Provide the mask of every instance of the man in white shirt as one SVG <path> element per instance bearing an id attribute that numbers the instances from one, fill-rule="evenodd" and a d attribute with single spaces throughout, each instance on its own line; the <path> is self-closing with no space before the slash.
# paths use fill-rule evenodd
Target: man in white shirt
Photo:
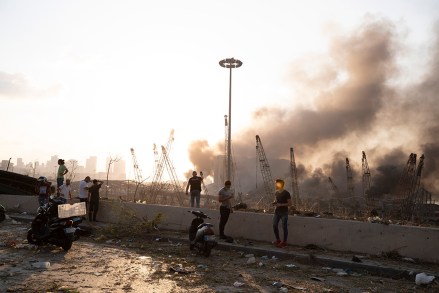
<path id="1" fill-rule="evenodd" d="M 86 210 L 88 210 L 88 202 L 90 182 L 91 178 L 88 176 L 86 176 L 85 179 L 80 181 L 79 188 L 79 196 L 80 202 L 85 202 L 86 204 Z"/>
<path id="2" fill-rule="evenodd" d="M 59 197 L 63 199 L 65 203 L 66 201 L 67 203 L 67 199 L 71 200 L 72 199 L 71 194 L 71 190 L 70 179 L 67 179 L 65 183 L 59 187 Z"/>

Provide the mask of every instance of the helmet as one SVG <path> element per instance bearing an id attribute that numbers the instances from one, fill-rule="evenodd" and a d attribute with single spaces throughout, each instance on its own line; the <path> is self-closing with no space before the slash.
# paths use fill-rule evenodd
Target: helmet
<path id="1" fill-rule="evenodd" d="M 43 176 L 40 176 L 38 179 L 38 181 L 43 182 L 47 182 L 47 178 Z"/>

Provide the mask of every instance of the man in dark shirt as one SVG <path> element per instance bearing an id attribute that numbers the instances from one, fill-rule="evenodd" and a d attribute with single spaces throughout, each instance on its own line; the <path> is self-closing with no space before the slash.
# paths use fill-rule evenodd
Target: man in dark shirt
<path id="1" fill-rule="evenodd" d="M 276 179 L 275 183 L 276 185 L 275 201 L 272 204 L 276 207 L 273 218 L 273 229 L 276 239 L 273 243 L 278 247 L 287 247 L 288 227 L 288 209 L 292 204 L 291 196 L 289 192 L 284 189 L 284 181 L 281 179 Z M 283 241 L 280 240 L 278 225 L 280 221 L 282 221 L 283 235 Z"/>
<path id="2" fill-rule="evenodd" d="M 201 187 L 203 179 L 203 174 L 204 173 L 200 172 L 201 177 L 197 176 L 197 172 L 193 170 L 192 175 L 194 176 L 190 178 L 187 185 L 186 190 L 186 195 L 188 195 L 188 190 L 190 185 L 191 201 L 191 207 L 194 207 L 194 201 L 196 198 L 196 207 L 199 208 L 200 206 L 200 199 Z"/>
<path id="3" fill-rule="evenodd" d="M 93 181 L 93 185 L 88 189 L 89 193 L 89 220 L 92 221 L 97 221 L 96 218 L 99 206 L 99 190 L 104 182 L 100 181 L 99 181 L 95 179 Z"/>
<path id="4" fill-rule="evenodd" d="M 39 206 L 42 206 L 48 203 L 50 194 L 51 193 L 50 189 L 51 185 L 51 182 L 48 182 L 46 177 L 42 176 L 41 175 L 38 179 L 37 184 L 35 187 L 35 193 L 38 194 L 38 198 Z"/>

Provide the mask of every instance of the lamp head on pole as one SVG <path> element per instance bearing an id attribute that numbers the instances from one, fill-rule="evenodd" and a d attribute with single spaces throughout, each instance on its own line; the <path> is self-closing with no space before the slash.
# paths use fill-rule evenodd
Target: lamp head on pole
<path id="1" fill-rule="evenodd" d="M 243 63 L 239 60 L 234 58 L 226 58 L 228 59 L 224 59 L 218 62 L 221 67 L 228 68 L 237 68 L 241 67 Z"/>

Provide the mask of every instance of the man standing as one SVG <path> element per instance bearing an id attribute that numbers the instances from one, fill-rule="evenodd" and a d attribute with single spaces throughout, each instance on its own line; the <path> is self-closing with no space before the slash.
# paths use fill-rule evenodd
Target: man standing
<path id="1" fill-rule="evenodd" d="M 96 217 L 99 206 L 99 190 L 104 182 L 100 181 L 99 181 L 95 179 L 93 180 L 93 184 L 89 189 L 90 198 L 89 201 L 89 220 L 97 222 Z"/>
<path id="2" fill-rule="evenodd" d="M 57 185 L 58 189 L 62 184 L 63 186 L 64 180 L 64 175 L 68 173 L 68 170 L 65 165 L 65 161 L 63 159 L 59 159 L 58 162 L 59 168 L 58 166 L 57 177 Z"/>
<path id="3" fill-rule="evenodd" d="M 35 189 L 36 194 L 38 194 L 38 199 L 39 205 L 40 207 L 44 205 L 48 202 L 50 194 L 50 192 L 51 182 L 48 182 L 46 177 L 42 176 L 41 175 L 38 179 Z"/>
<path id="4" fill-rule="evenodd" d="M 224 232 L 225 226 L 229 218 L 230 213 L 232 213 L 232 209 L 231 200 L 234 196 L 231 190 L 231 181 L 227 180 L 224 184 L 224 187 L 219 191 L 218 196 L 218 201 L 221 203 L 220 208 L 220 223 L 219 225 L 220 239 L 229 239 L 229 237 L 224 234 Z"/>
<path id="5" fill-rule="evenodd" d="M 61 185 L 59 188 L 59 197 L 63 199 L 64 203 L 67 202 L 67 199 L 71 200 L 72 198 L 71 194 L 71 190 L 70 179 L 67 179 L 65 184 Z"/>
<path id="6" fill-rule="evenodd" d="M 287 246 L 288 228 L 288 209 L 292 204 L 291 196 L 288 191 L 284 190 L 284 186 L 285 182 L 281 179 L 276 179 L 275 184 L 276 191 L 275 194 L 275 200 L 272 204 L 276 207 L 273 217 L 273 229 L 276 239 L 277 240 L 272 243 L 276 246 L 282 248 Z M 282 221 L 283 235 L 283 241 L 280 240 L 278 225 L 280 221 Z"/>
<path id="7" fill-rule="evenodd" d="M 86 211 L 88 208 L 88 201 L 89 187 L 90 177 L 86 175 L 85 179 L 80 181 L 79 188 L 79 198 L 80 202 L 85 202 L 86 206 Z"/>
<path id="8" fill-rule="evenodd" d="M 200 199 L 201 187 L 203 179 L 203 174 L 200 170 L 200 173 L 201 177 L 197 176 L 197 172 L 193 170 L 192 175 L 194 176 L 190 178 L 187 185 L 186 190 L 186 195 L 188 195 L 188 190 L 190 185 L 191 201 L 191 207 L 194 207 L 194 201 L 196 198 L 196 207 L 199 208 L 200 206 Z"/>

